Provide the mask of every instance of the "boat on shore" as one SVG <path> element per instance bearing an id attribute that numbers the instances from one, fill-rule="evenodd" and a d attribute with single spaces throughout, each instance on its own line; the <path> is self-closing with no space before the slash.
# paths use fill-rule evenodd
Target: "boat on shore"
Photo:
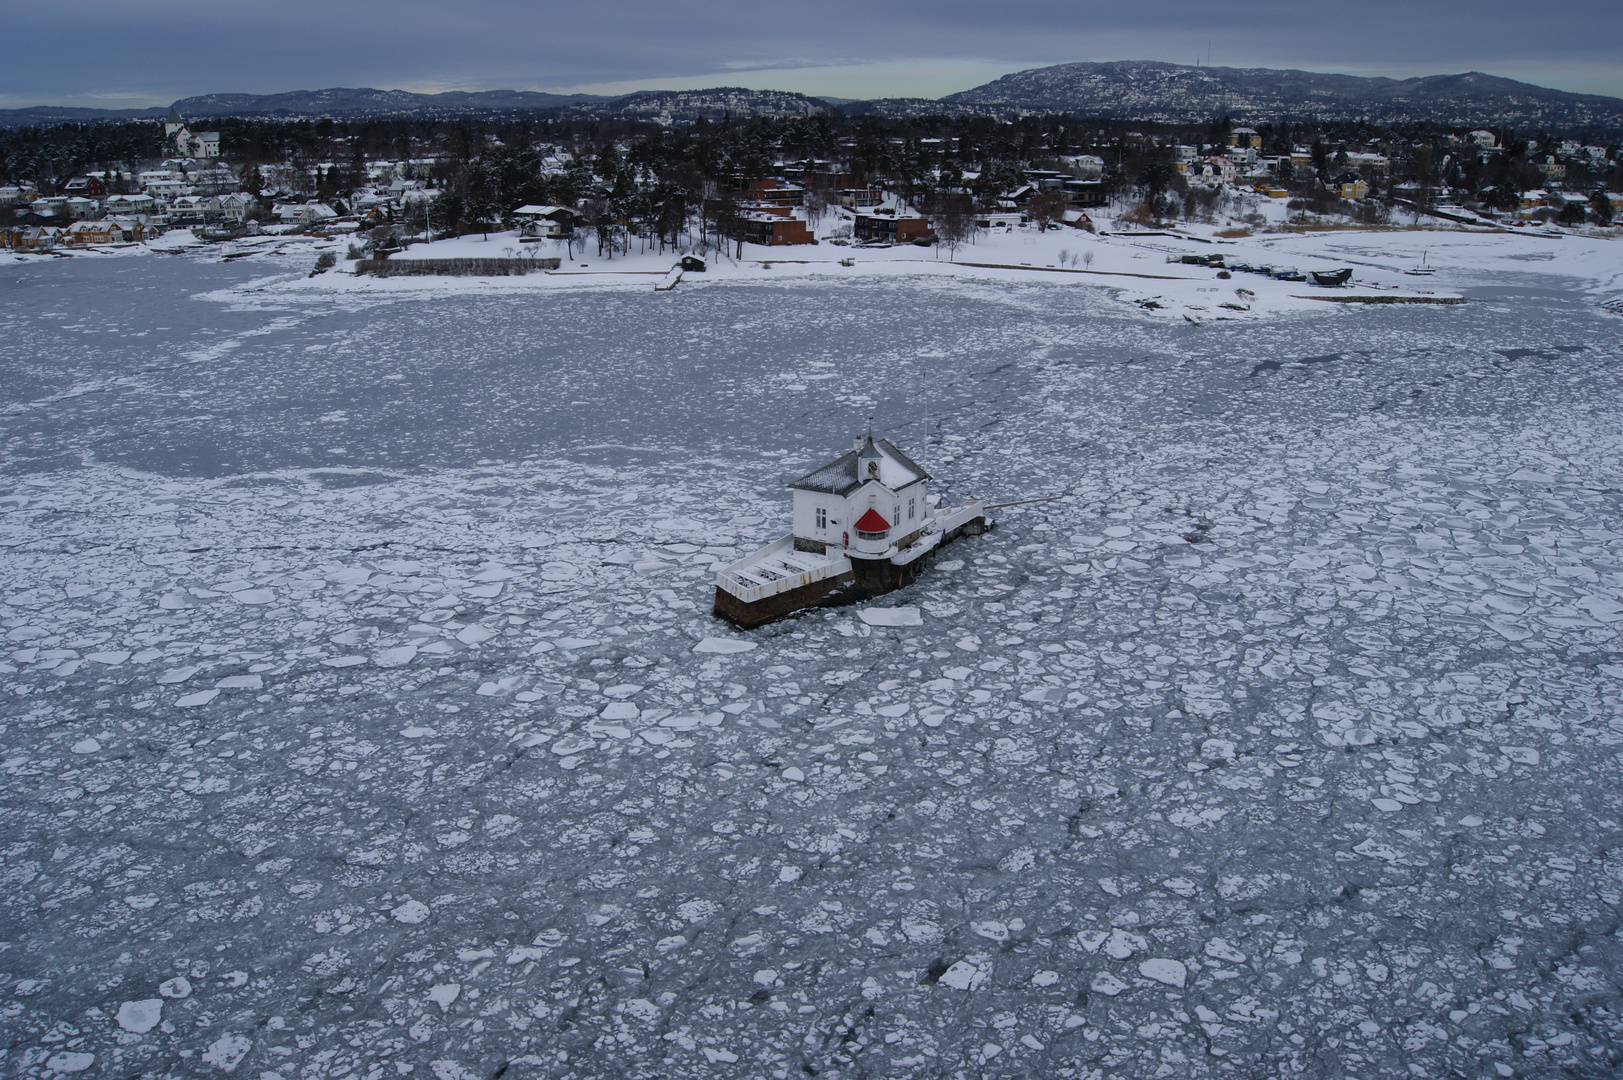
<path id="1" fill-rule="evenodd" d="M 1311 271 L 1311 277 L 1316 284 L 1325 287 L 1338 287 L 1350 280 L 1353 272 L 1351 268 L 1343 268 L 1332 272 Z"/>

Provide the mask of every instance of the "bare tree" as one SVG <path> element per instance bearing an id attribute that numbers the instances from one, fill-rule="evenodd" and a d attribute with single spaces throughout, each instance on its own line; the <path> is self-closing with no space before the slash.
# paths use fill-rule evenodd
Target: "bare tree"
<path id="1" fill-rule="evenodd" d="M 932 224 L 941 242 L 947 246 L 950 258 L 954 256 L 959 245 L 972 241 L 978 225 L 972 201 L 968 195 L 960 193 L 946 193 L 939 197 L 937 211 L 933 216 Z"/>
<path id="2" fill-rule="evenodd" d="M 1030 202 L 1027 212 L 1029 217 L 1038 223 L 1040 231 L 1045 231 L 1057 222 L 1063 222 L 1065 212 L 1069 205 L 1068 200 L 1064 193 L 1059 191 L 1048 191 L 1036 195 Z"/>

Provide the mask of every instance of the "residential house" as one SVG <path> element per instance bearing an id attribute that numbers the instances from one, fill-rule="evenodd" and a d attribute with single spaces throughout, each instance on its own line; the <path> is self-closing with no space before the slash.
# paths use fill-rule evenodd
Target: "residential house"
<path id="1" fill-rule="evenodd" d="M 70 221 L 79 221 L 87 219 L 98 213 L 100 209 L 99 200 L 78 196 L 66 198 L 64 205 L 66 216 Z"/>
<path id="2" fill-rule="evenodd" d="M 1242 148 L 1261 149 L 1263 140 L 1260 133 L 1255 129 L 1248 127 L 1236 127 L 1231 129 L 1228 140 L 1228 145 L 1233 148 Z"/>
<path id="3" fill-rule="evenodd" d="M 151 195 L 143 194 L 114 195 L 107 198 L 102 206 L 108 215 L 152 214 L 156 209 L 156 201 Z"/>
<path id="4" fill-rule="evenodd" d="M 853 237 L 860 242 L 879 242 L 904 243 L 932 236 L 928 221 L 922 217 L 900 214 L 896 211 L 885 208 L 878 208 L 868 212 L 856 213 L 853 225 Z"/>
<path id="5" fill-rule="evenodd" d="M 184 178 L 172 176 L 166 173 L 161 176 L 142 181 L 142 191 L 156 199 L 168 199 L 172 200 L 179 197 L 187 192 L 187 185 Z"/>
<path id="6" fill-rule="evenodd" d="M 117 238 L 125 242 L 142 242 L 152 235 L 152 231 L 149 221 L 139 217 L 109 217 L 107 220 L 117 234 Z"/>
<path id="7" fill-rule="evenodd" d="M 740 197 L 742 201 L 778 206 L 796 207 L 804 205 L 805 189 L 797 185 L 789 184 L 774 177 L 735 179 L 735 186 L 740 192 Z"/>
<path id="8" fill-rule="evenodd" d="M 322 203 L 305 203 L 303 204 L 276 204 L 273 208 L 273 214 L 280 222 L 307 226 L 319 224 L 336 219 L 337 215 L 332 208 Z"/>
<path id="9" fill-rule="evenodd" d="M 16 207 L 25 206 L 39 197 L 37 189 L 32 183 L 26 182 L 18 185 L 11 185 L 0 187 L 0 207 Z"/>
<path id="10" fill-rule="evenodd" d="M 62 235 L 62 230 L 48 226 L 23 226 L 4 231 L 5 245 L 15 252 L 35 252 L 48 251 L 55 247 Z"/>
<path id="11" fill-rule="evenodd" d="M 865 188 L 844 188 L 839 191 L 838 201 L 841 206 L 854 209 L 880 205 L 884 199 L 884 192 L 877 188 L 869 187 Z"/>
<path id="12" fill-rule="evenodd" d="M 1367 197 L 1369 190 L 1367 182 L 1356 173 L 1350 172 L 1345 172 L 1334 178 L 1327 186 L 1330 191 L 1341 198 L 1349 200 L 1361 200 Z"/>
<path id="13" fill-rule="evenodd" d="M 1382 177 L 1388 173 L 1390 164 L 1389 159 L 1386 155 L 1372 152 L 1357 152 L 1348 154 L 1348 164 L 1351 169 L 1367 177 Z"/>
<path id="14" fill-rule="evenodd" d="M 1547 181 L 1559 181 L 1564 179 L 1566 175 L 1566 165 L 1558 162 L 1553 155 L 1542 155 L 1542 160 L 1536 160 L 1532 163 L 1539 171 L 1543 173 Z"/>
<path id="15" fill-rule="evenodd" d="M 1467 138 L 1478 147 L 1484 149 L 1492 149 L 1498 146 L 1497 136 L 1492 132 L 1484 129 L 1470 132 Z"/>
<path id="16" fill-rule="evenodd" d="M 212 198 L 196 195 L 182 195 L 172 200 L 168 212 L 175 221 L 199 221 L 208 218 L 212 203 Z"/>
<path id="17" fill-rule="evenodd" d="M 747 242 L 768 246 L 800 245 L 817 243 L 806 222 L 793 216 L 788 208 L 777 209 L 761 207 L 744 211 L 740 216 L 741 229 Z"/>
<path id="18" fill-rule="evenodd" d="M 67 196 L 49 196 L 37 198 L 28 204 L 30 212 L 41 217 L 48 217 L 67 218 Z"/>
<path id="19" fill-rule="evenodd" d="M 1102 176 L 1104 165 L 1104 159 L 1095 155 L 1067 155 L 1060 158 L 1061 163 L 1079 179 L 1098 179 Z"/>
<path id="20" fill-rule="evenodd" d="M 1237 147 L 1229 147 L 1222 156 L 1227 157 L 1237 165 L 1242 165 L 1252 169 L 1258 165 L 1260 158 L 1259 149 L 1249 146 L 1239 146 Z"/>
<path id="21" fill-rule="evenodd" d="M 1103 182 L 1099 180 L 1073 179 L 1065 182 L 1063 189 L 1070 206 L 1104 206 L 1108 200 Z"/>
<path id="22" fill-rule="evenodd" d="M 521 238 L 546 239 L 565 238 L 573 235 L 574 215 L 569 208 L 553 205 L 526 204 L 513 211 L 512 216 L 518 224 L 518 228 Z"/>
<path id="23" fill-rule="evenodd" d="M 247 220 L 248 215 L 254 208 L 256 201 L 252 195 L 238 192 L 222 194 L 210 200 L 209 215 L 215 218 L 239 224 Z"/>
<path id="24" fill-rule="evenodd" d="M 122 241 L 123 232 L 110 220 L 103 219 L 94 221 L 84 220 L 75 222 L 67 231 L 67 242 L 79 246 L 98 244 L 107 244 Z"/>
<path id="25" fill-rule="evenodd" d="M 220 136 L 218 132 L 198 132 L 191 135 L 187 145 L 187 149 L 192 157 L 203 159 L 217 159 L 220 155 Z"/>
<path id="26" fill-rule="evenodd" d="M 63 187 L 61 193 L 70 197 L 81 197 L 98 200 L 105 196 L 106 192 L 105 184 L 101 178 L 88 175 L 81 175 L 70 179 Z"/>

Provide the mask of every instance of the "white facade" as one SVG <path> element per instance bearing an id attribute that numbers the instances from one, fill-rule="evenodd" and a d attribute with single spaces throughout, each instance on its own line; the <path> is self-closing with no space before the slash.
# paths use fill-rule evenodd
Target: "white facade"
<path id="1" fill-rule="evenodd" d="M 227 193 L 211 200 L 211 208 L 213 215 L 225 220 L 239 223 L 245 221 L 253 203 L 252 197 L 244 193 Z"/>
<path id="2" fill-rule="evenodd" d="M 793 492 L 793 534 L 796 548 L 844 553 L 857 558 L 883 558 L 921 529 L 929 515 L 929 474 L 885 439 L 875 442 L 871 437 L 857 440 L 851 451 L 790 485 Z"/>
<path id="3" fill-rule="evenodd" d="M 521 235 L 528 237 L 557 238 L 569 235 L 572 231 L 572 212 L 566 208 L 557 206 L 528 204 L 513 211 L 513 217 L 518 224 Z"/>
<path id="4" fill-rule="evenodd" d="M 174 216 L 183 218 L 202 217 L 207 215 L 212 200 L 204 196 L 192 195 L 183 195 L 173 200 L 170 207 L 170 211 Z"/>

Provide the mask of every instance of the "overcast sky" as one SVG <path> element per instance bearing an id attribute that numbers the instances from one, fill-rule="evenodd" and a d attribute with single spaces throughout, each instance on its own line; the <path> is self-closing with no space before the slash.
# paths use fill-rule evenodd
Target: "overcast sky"
<path id="1" fill-rule="evenodd" d="M 0 66 L 0 106 L 59 104 L 114 106 L 166 104 L 180 97 L 211 92 L 272 92 L 346 85 L 431 92 L 446 89 L 521 89 L 615 93 L 638 89 L 738 85 L 843 97 L 942 96 L 1014 71 L 1062 62 L 1137 59 L 1310 69 L 1398 77 L 1477 70 L 1575 91 L 1623 96 L 1623 8 L 1617 0 L 1567 0 L 1545 6 L 1499 0 L 1365 0 L 1357 5 L 1308 0 L 1113 0 L 1053 0 L 896 2 L 877 0 L 784 4 L 761 0 L 515 2 L 511 0 L 258 0 L 253 4 L 227 0 L 4 0 L 5 60 Z"/>

